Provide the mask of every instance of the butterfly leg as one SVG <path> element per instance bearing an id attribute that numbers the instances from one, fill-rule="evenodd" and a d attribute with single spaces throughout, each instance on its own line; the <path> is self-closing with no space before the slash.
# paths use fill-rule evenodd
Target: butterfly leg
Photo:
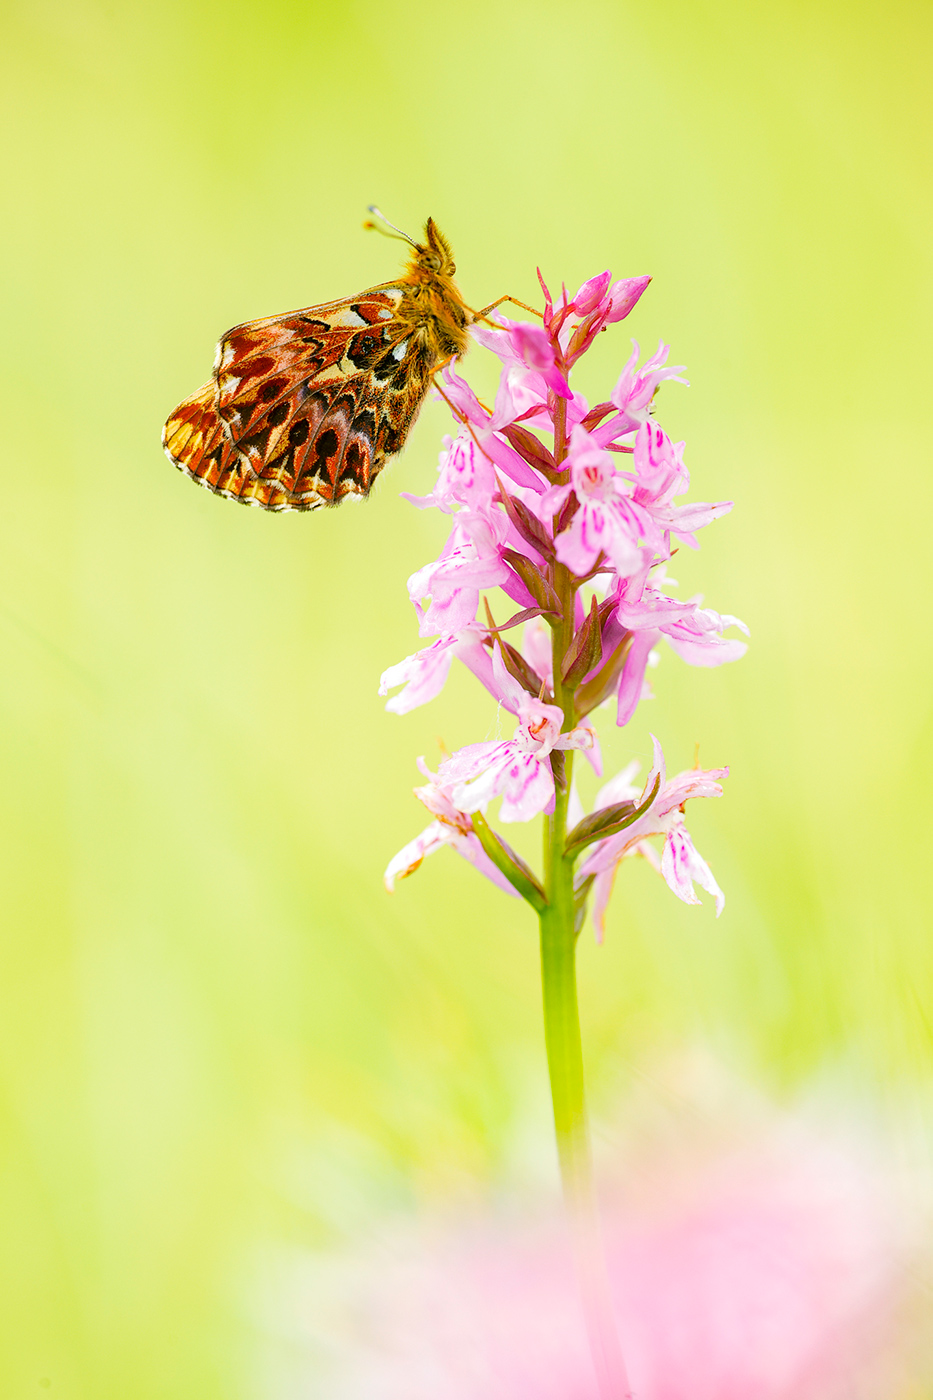
<path id="1" fill-rule="evenodd" d="M 500 297 L 481 311 L 472 313 L 477 321 L 482 320 L 487 318 L 489 313 L 503 303 L 508 302 L 529 312 L 543 320 L 543 313 L 531 306 L 507 294 Z"/>

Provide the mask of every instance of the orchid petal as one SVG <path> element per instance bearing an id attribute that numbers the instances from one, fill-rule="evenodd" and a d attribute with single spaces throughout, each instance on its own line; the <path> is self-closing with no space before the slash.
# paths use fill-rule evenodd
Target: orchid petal
<path id="1" fill-rule="evenodd" d="M 635 633 L 624 664 L 618 690 L 617 726 L 625 726 L 634 714 L 641 696 L 649 654 L 660 633 L 654 630 Z"/>
<path id="2" fill-rule="evenodd" d="M 694 890 L 694 881 L 715 896 L 717 917 L 721 914 L 725 901 L 725 896 L 715 879 L 707 863 L 696 850 L 685 828 L 681 825 L 675 827 L 668 833 L 662 857 L 662 874 L 669 887 L 680 899 L 689 904 L 701 904 Z"/>
<path id="3" fill-rule="evenodd" d="M 554 781 L 549 762 L 542 761 L 530 754 L 515 754 L 506 768 L 502 771 L 500 788 L 503 798 L 499 813 L 500 820 L 504 822 L 526 822 L 543 811 L 553 810 L 554 796 Z"/>
<path id="4" fill-rule="evenodd" d="M 456 638 L 450 637 L 439 639 L 429 647 L 384 670 L 380 681 L 379 694 L 384 696 L 397 685 L 403 685 L 404 689 L 387 701 L 385 708 L 389 713 L 404 714 L 436 697 L 441 691 L 446 683 L 454 653 L 453 648 Z"/>

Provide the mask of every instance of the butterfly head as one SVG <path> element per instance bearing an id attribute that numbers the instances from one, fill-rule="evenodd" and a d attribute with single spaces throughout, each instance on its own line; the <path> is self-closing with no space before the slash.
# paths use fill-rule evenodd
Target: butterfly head
<path id="1" fill-rule="evenodd" d="M 392 237 L 398 238 L 408 243 L 414 248 L 416 256 L 412 261 L 413 268 L 419 268 L 430 276 L 452 277 L 456 269 L 450 245 L 432 218 L 428 218 L 425 227 L 425 244 L 419 244 L 409 235 L 388 220 L 377 206 L 371 205 L 367 207 L 379 222 L 368 220 L 364 223 L 364 228 L 372 229 Z M 388 228 L 394 232 L 388 233 Z"/>
<path id="2" fill-rule="evenodd" d="M 473 319 L 453 281 L 456 268 L 450 245 L 431 217 L 426 221 L 423 244 L 416 243 L 414 239 L 389 221 L 376 206 L 369 206 L 369 211 L 379 222 L 368 221 L 364 226 L 386 233 L 389 228 L 394 231 L 387 236 L 400 238 L 411 245 L 413 252 L 407 270 L 399 280 L 409 289 L 396 314 L 417 328 L 422 342 L 427 335 L 437 360 L 444 360 L 464 353 L 467 343 L 465 329 Z"/>
<path id="3" fill-rule="evenodd" d="M 425 244 L 416 246 L 417 261 L 424 269 L 437 276 L 450 277 L 457 271 L 450 245 L 438 228 L 433 219 L 429 218 L 425 226 Z"/>

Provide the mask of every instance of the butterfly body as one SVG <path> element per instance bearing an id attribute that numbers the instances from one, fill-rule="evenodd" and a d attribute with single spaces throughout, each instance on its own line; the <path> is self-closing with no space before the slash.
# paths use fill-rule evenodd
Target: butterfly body
<path id="1" fill-rule="evenodd" d="M 219 341 L 212 380 L 181 404 L 166 422 L 162 445 L 177 467 L 216 494 L 273 511 L 310 510 L 338 503 L 350 495 L 367 496 L 387 457 L 401 449 L 429 388 L 432 374 L 444 363 L 465 353 L 472 316 L 453 281 L 454 265 L 449 245 L 432 220 L 427 220 L 424 245 L 415 244 L 409 267 L 400 278 L 346 299 L 236 326 Z"/>

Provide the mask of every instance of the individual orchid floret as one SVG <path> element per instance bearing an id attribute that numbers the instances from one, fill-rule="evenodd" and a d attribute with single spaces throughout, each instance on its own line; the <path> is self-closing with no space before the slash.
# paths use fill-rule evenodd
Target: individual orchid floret
<path id="1" fill-rule="evenodd" d="M 454 654 L 457 633 L 436 640 L 428 647 L 387 668 L 380 677 L 379 696 L 385 696 L 397 686 L 404 686 L 399 693 L 387 700 L 385 709 L 391 713 L 404 714 L 435 698 L 443 689 L 448 677 Z"/>
<path id="2" fill-rule="evenodd" d="M 604 323 L 614 323 L 623 319 L 632 311 L 651 280 L 649 276 L 621 279 L 610 285 L 611 273 L 607 271 L 591 278 L 584 282 L 572 299 L 568 309 L 582 318 L 598 312 Z"/>
<path id="3" fill-rule="evenodd" d="M 740 619 L 701 607 L 699 597 L 682 603 L 662 592 L 660 586 L 665 582 L 663 574 L 646 583 L 633 603 L 626 598 L 624 585 L 619 591 L 614 620 L 617 626 L 633 634 L 619 681 L 617 723 L 622 726 L 629 722 L 642 696 L 645 671 L 653 648 L 663 636 L 678 656 L 689 664 L 704 667 L 714 667 L 740 659 L 747 651 L 747 644 L 737 639 L 725 638 L 722 633 L 732 625 L 747 634 L 749 629 Z"/>
<path id="4" fill-rule="evenodd" d="M 634 349 L 610 397 L 613 404 L 620 410 L 632 416 L 639 416 L 639 421 L 644 421 L 648 407 L 661 382 L 671 379 L 688 385 L 681 373 L 686 367 L 682 365 L 669 366 L 665 364 L 671 347 L 660 342 L 658 349 L 641 368 L 637 367 L 640 350 L 638 343 L 633 341 Z"/>
<path id="5" fill-rule="evenodd" d="M 686 903 L 700 904 L 694 889 L 694 881 L 715 896 L 718 917 L 726 900 L 708 865 L 696 850 L 684 824 L 683 807 L 687 800 L 701 796 L 722 796 L 721 779 L 728 776 L 728 768 L 709 770 L 691 769 L 666 782 L 663 754 L 658 740 L 653 735 L 654 762 L 641 796 L 643 800 L 657 783 L 657 793 L 650 805 L 634 822 L 621 831 L 598 843 L 578 869 L 578 884 L 593 876 L 594 894 L 593 920 L 598 942 L 604 937 L 605 912 L 619 863 L 626 857 L 638 853 L 645 855 L 660 872 L 673 892 Z M 615 779 L 598 794 L 597 807 L 634 799 L 634 788 L 622 793 Z M 663 835 L 665 842 L 660 861 L 646 838 Z M 623 774 L 626 787 L 635 770 L 631 765 Z"/>
<path id="6" fill-rule="evenodd" d="M 613 283 L 609 290 L 608 299 L 610 304 L 609 313 L 606 318 L 608 323 L 616 323 L 628 316 L 635 306 L 651 281 L 650 276 L 643 276 L 621 279 Z"/>
<path id="7" fill-rule="evenodd" d="M 569 305 L 572 310 L 580 317 L 586 316 L 600 309 L 611 281 L 611 272 L 608 270 L 585 281 L 577 291 Z"/>
<path id="8" fill-rule="evenodd" d="M 488 505 L 479 510 L 462 510 L 456 514 L 452 531 L 439 559 L 416 572 L 408 581 L 409 593 L 420 619 L 420 635 L 425 636 L 461 631 L 475 619 L 480 589 L 502 585 L 511 578 L 510 570 L 500 554 L 509 528 L 507 516 Z"/>
<path id="9" fill-rule="evenodd" d="M 495 329 L 479 325 L 472 326 L 472 335 L 477 342 L 494 352 L 503 362 L 510 381 L 530 375 L 541 381 L 534 386 L 540 394 L 542 385 L 564 398 L 572 399 L 573 393 L 558 365 L 554 343 L 544 328 L 528 322 L 514 322 L 503 316 L 496 316 Z"/>
<path id="10" fill-rule="evenodd" d="M 555 352 L 550 339 L 543 328 L 524 322 L 512 322 L 509 328 L 509 335 L 520 361 L 532 372 L 540 374 L 548 387 L 561 397 L 570 399 L 574 396 L 564 376 L 557 367 Z"/>
<path id="11" fill-rule="evenodd" d="M 683 461 L 684 442 L 674 444 L 660 426 L 651 419 L 639 426 L 634 442 L 632 463 L 633 471 L 623 473 L 633 484 L 632 499 L 652 520 L 657 531 L 669 541 L 671 533 L 692 548 L 697 548 L 694 532 L 729 512 L 733 506 L 733 502 L 673 504 L 673 499 L 689 487 L 689 473 Z M 598 428 L 593 436 L 598 438 Z"/>
<path id="12" fill-rule="evenodd" d="M 457 633 L 438 638 L 429 646 L 386 669 L 380 678 L 379 694 L 383 696 L 399 685 L 404 689 L 388 700 L 385 707 L 390 713 L 405 714 L 437 697 L 446 683 L 454 656 L 462 661 L 492 693 L 497 693 L 493 680 L 491 658 L 479 639 L 485 629 L 474 623 Z"/>
<path id="13" fill-rule="evenodd" d="M 636 430 L 648 420 L 651 402 L 661 382 L 667 378 L 686 384 L 690 383 L 679 374 L 686 366 L 665 366 L 670 347 L 660 343 L 657 351 L 639 370 L 637 366 L 640 350 L 638 343 L 633 341 L 634 349 L 611 395 L 610 402 L 619 412 L 593 429 L 593 435 L 601 447 Z"/>
<path id="14" fill-rule="evenodd" d="M 408 877 L 418 869 L 426 857 L 446 845 L 450 846 L 506 893 L 515 896 L 517 892 L 486 854 L 473 828 L 472 816 L 459 808 L 454 801 L 452 788 L 437 781 L 438 777 L 427 768 L 424 759 L 420 758 L 417 765 L 429 780 L 425 786 L 413 789 L 415 795 L 436 818 L 424 830 L 393 857 L 385 871 L 384 880 L 387 891 L 393 893 L 396 880 Z"/>
<path id="15" fill-rule="evenodd" d="M 700 607 L 698 599 L 692 606 L 692 612 L 662 630 L 670 646 L 680 658 L 689 664 L 704 667 L 714 667 L 740 659 L 747 652 L 747 644 L 737 639 L 723 637 L 724 630 L 733 626 L 748 635 L 749 629 L 741 619 L 729 614 L 722 615 L 713 610 Z"/>
<path id="16" fill-rule="evenodd" d="M 438 478 L 431 495 L 420 498 L 409 493 L 401 493 L 403 497 L 421 509 L 434 506 L 448 514 L 460 506 L 478 509 L 493 499 L 496 490 L 495 467 L 490 457 L 480 449 L 475 437 L 462 431 L 455 440 L 446 436 L 438 468 Z"/>
<path id="17" fill-rule="evenodd" d="M 470 386 L 448 364 L 441 374 L 443 388 L 439 392 L 481 453 L 491 461 L 495 467 L 519 487 L 542 493 L 546 486 L 529 466 L 496 431 L 527 412 L 538 410 L 545 413 L 548 400 L 548 389 L 542 378 L 524 369 L 510 380 L 508 364 L 501 378 L 495 409 L 492 415 L 479 401 Z M 583 400 L 574 421 L 584 416 L 587 411 Z M 436 504 L 431 497 L 423 498 L 427 504 Z M 573 396 L 572 405 L 581 396 Z M 492 500 L 491 490 L 487 500 Z"/>
<path id="18" fill-rule="evenodd" d="M 649 516 L 631 500 L 631 485 L 617 469 L 612 455 L 600 449 L 582 427 L 575 427 L 572 432 L 568 457 L 571 481 L 579 506 L 568 526 L 555 540 L 557 558 L 578 575 L 589 573 L 602 553 L 622 577 L 635 573 L 643 564 L 646 546 L 650 555 L 655 535 Z"/>
<path id="19" fill-rule="evenodd" d="M 632 474 L 635 487 L 635 499 L 651 505 L 667 504 L 676 496 L 686 491 L 690 483 L 689 473 L 683 460 L 684 441 L 674 444 L 660 425 L 649 419 L 640 426 L 635 437 L 632 462 Z"/>
<path id="20" fill-rule="evenodd" d="M 444 388 L 437 387 L 444 400 L 461 423 L 481 428 L 488 427 L 491 415 L 480 403 L 471 386 L 449 364 L 444 367 L 440 377 Z"/>
<path id="21" fill-rule="evenodd" d="M 562 734 L 563 713 L 560 708 L 537 699 L 520 688 L 504 666 L 500 644 L 495 644 L 492 667 L 504 698 L 514 706 L 519 722 L 512 740 L 480 742 L 462 747 L 440 766 L 439 773 L 443 783 L 454 786 L 457 802 L 465 812 L 479 810 L 498 795 L 503 799 L 499 815 L 502 822 L 527 821 L 541 812 L 553 810 L 555 792 L 553 775 L 549 756 L 553 750 L 590 749 L 594 748 L 594 730 L 581 726 Z"/>

